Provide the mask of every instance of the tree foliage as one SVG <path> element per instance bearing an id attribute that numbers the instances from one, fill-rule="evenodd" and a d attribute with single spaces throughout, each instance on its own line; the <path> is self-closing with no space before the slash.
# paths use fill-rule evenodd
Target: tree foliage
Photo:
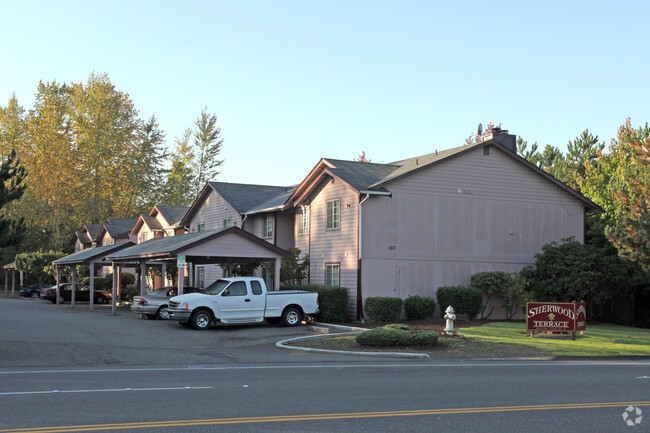
<path id="1" fill-rule="evenodd" d="M 558 242 L 552 242 L 542 246 L 541 252 L 535 255 L 535 264 L 522 270 L 521 275 L 534 295 L 536 301 L 548 301 L 565 302 L 580 301 L 585 299 L 599 303 L 606 301 L 615 293 L 624 294 L 631 290 L 634 283 L 631 278 L 631 269 L 614 254 L 594 245 L 581 243 L 572 238 L 566 238 Z"/>
<path id="2" fill-rule="evenodd" d="M 41 289 L 44 281 L 47 278 L 56 276 L 56 270 L 52 263 L 54 261 L 67 255 L 63 252 L 47 251 L 38 251 L 36 252 L 23 253 L 16 255 L 15 261 L 16 269 L 24 272 L 30 276 L 38 279 Z"/>
<path id="3" fill-rule="evenodd" d="M 611 148 L 612 157 L 618 159 L 615 171 L 610 179 L 611 185 L 613 217 L 605 231 L 606 235 L 618 250 L 620 256 L 629 260 L 637 265 L 646 272 L 650 272 L 650 128 L 647 123 L 643 126 L 636 129 L 631 126 L 630 118 L 620 127 L 617 137 L 613 142 Z"/>
<path id="4" fill-rule="evenodd" d="M 193 133 L 194 139 L 194 154 L 196 175 L 194 189 L 194 197 L 198 194 L 204 186 L 207 181 L 211 180 L 219 173 L 217 169 L 224 162 L 218 158 L 224 140 L 220 138 L 221 129 L 217 125 L 217 116 L 208 112 L 206 106 L 195 123 L 196 128 Z"/>
<path id="5" fill-rule="evenodd" d="M 22 241 L 25 235 L 26 227 L 24 218 L 13 218 L 5 215 L 3 208 L 12 202 L 20 199 L 24 192 L 26 187 L 23 182 L 27 174 L 25 170 L 17 156 L 15 149 L 11 149 L 7 156 L 1 160 L 0 165 L 0 248 L 17 245 Z"/>

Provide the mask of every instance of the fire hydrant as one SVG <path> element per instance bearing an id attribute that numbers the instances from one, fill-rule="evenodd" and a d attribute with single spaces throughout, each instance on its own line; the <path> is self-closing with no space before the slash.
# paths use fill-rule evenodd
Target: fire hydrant
<path id="1" fill-rule="evenodd" d="M 453 322 L 456 318 L 456 315 L 454 314 L 454 310 L 452 306 L 448 306 L 448 307 L 445 312 L 444 319 L 446 319 L 446 327 L 444 331 L 446 334 L 453 335 L 455 332 L 453 328 Z"/>

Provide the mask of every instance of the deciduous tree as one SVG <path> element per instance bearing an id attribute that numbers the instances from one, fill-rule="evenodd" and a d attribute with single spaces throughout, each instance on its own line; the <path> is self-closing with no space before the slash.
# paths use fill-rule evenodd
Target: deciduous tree
<path id="1" fill-rule="evenodd" d="M 206 106 L 195 123 L 196 128 L 193 133 L 194 139 L 194 153 L 196 165 L 196 176 L 194 190 L 195 197 L 201 190 L 207 181 L 212 180 L 219 173 L 217 169 L 224 161 L 218 159 L 223 141 L 220 137 L 221 130 L 217 125 L 217 116 L 208 112 Z"/>

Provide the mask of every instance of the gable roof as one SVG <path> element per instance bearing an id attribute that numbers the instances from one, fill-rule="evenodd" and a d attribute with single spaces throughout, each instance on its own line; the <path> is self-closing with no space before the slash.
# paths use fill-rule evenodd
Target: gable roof
<path id="1" fill-rule="evenodd" d="M 107 218 L 105 223 L 102 226 L 98 234 L 98 239 L 102 239 L 107 232 L 112 238 L 128 238 L 133 228 L 137 221 L 137 219 L 111 218 Z"/>
<path id="2" fill-rule="evenodd" d="M 170 227 L 178 226 L 181 221 L 187 212 L 191 208 L 184 206 L 171 206 L 155 205 L 149 214 L 150 216 L 154 217 L 156 216 L 156 212 L 160 214 L 168 224 L 169 228 Z"/>
<path id="3" fill-rule="evenodd" d="M 502 151 L 507 155 L 543 177 L 559 186 L 573 196 L 582 201 L 585 206 L 593 210 L 602 211 L 600 207 L 573 189 L 520 156 L 498 141 L 492 139 L 479 143 L 457 147 L 386 164 L 369 163 L 323 158 L 296 189 L 289 200 L 292 204 L 297 205 L 303 201 L 315 190 L 325 177 L 333 177 L 341 180 L 359 193 L 382 194 L 390 192 L 386 189 L 391 182 L 420 170 L 446 161 L 476 149 L 488 146 L 492 146 Z"/>
<path id="4" fill-rule="evenodd" d="M 224 198 L 238 213 L 243 215 L 262 204 L 286 193 L 291 190 L 292 187 L 264 185 L 245 184 L 209 181 L 199 194 L 179 224 L 188 226 L 191 219 L 205 201 L 211 192 L 214 191 Z"/>
<path id="5" fill-rule="evenodd" d="M 101 224 L 85 224 L 83 228 L 83 231 L 85 231 L 87 235 L 92 242 L 96 241 L 102 226 Z"/>
<path id="6" fill-rule="evenodd" d="M 107 255 L 114 252 L 124 249 L 133 245 L 131 242 L 126 242 L 118 244 L 102 246 L 86 249 L 78 252 L 58 259 L 52 262 L 55 265 L 69 265 L 88 264 L 94 261 L 98 261 L 102 259 Z"/>
<path id="7" fill-rule="evenodd" d="M 290 253 L 243 230 L 237 227 L 231 227 L 229 228 L 202 232 L 198 232 L 163 238 L 153 239 L 137 244 L 125 249 L 107 255 L 106 259 L 116 261 L 124 261 L 147 258 L 154 259 L 168 259 L 176 256 L 184 251 L 208 241 L 217 238 L 233 233 L 246 239 L 278 255 L 289 257 Z"/>

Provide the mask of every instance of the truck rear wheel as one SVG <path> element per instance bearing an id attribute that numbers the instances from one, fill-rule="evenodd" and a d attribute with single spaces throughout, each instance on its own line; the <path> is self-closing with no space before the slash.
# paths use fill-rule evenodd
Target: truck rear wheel
<path id="1" fill-rule="evenodd" d="M 283 312 L 282 317 L 282 321 L 286 327 L 291 327 L 299 325 L 302 321 L 302 313 L 299 308 L 293 307 L 287 307 Z"/>
<path id="2" fill-rule="evenodd" d="M 193 328 L 197 330 L 204 330 L 210 327 L 212 320 L 211 314 L 206 310 L 201 309 L 195 312 L 191 315 L 190 319 L 190 323 Z"/>

